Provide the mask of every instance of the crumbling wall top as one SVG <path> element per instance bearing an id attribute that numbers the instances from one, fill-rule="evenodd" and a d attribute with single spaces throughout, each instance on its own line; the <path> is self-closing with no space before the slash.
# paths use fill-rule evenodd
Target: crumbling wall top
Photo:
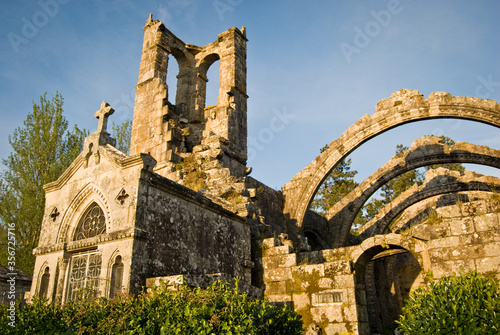
<path id="1" fill-rule="evenodd" d="M 469 105 L 481 108 L 485 108 L 500 111 L 500 106 L 496 101 L 488 99 L 483 99 L 475 97 L 467 97 L 453 96 L 449 93 L 445 92 L 432 92 L 426 99 L 418 90 L 402 89 L 391 94 L 390 98 L 380 100 L 376 106 L 376 112 L 381 112 L 386 110 L 395 109 L 401 111 L 416 108 L 422 108 L 441 105 Z"/>

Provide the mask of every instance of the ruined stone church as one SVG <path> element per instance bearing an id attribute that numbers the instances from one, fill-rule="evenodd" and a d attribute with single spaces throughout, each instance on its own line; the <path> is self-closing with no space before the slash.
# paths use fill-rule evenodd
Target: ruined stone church
<path id="1" fill-rule="evenodd" d="M 455 272 L 473 270 L 499 277 L 500 256 L 499 201 L 500 180 L 470 172 L 462 174 L 442 168 L 429 170 L 424 183 L 410 188 L 381 211 L 355 235 L 351 233 L 356 215 L 370 196 L 389 180 L 415 168 L 443 163 L 474 163 L 500 168 L 500 151 L 467 143 L 445 144 L 435 137 L 420 137 L 403 156 L 393 158 L 322 216 L 310 210 L 310 204 L 320 184 L 339 162 L 364 142 L 387 130 L 406 123 L 433 118 L 461 118 L 500 127 L 500 105 L 493 100 L 454 96 L 438 91 L 425 98 L 417 91 L 404 89 L 377 103 L 375 114 L 364 116 L 330 144 L 328 148 L 278 191 L 251 177 L 251 169 L 247 165 L 247 102 L 246 29 L 232 28 L 220 34 L 214 42 L 202 47 L 183 42 L 158 21 L 149 17 L 144 28 L 144 39 L 135 99 L 130 155 L 119 151 L 107 130 L 107 121 L 115 110 L 104 101 L 94 116 L 98 119 L 97 130 L 85 139 L 84 149 L 58 180 L 45 185 L 45 212 L 41 230 L 30 297 L 42 295 L 63 302 L 79 298 L 82 293 L 96 292 L 110 298 L 123 293 L 134 293 L 163 281 L 173 286 L 182 282 L 195 286 L 204 286 L 212 280 L 241 278 L 241 286 L 254 296 L 267 298 L 271 302 L 291 304 L 302 316 L 306 332 L 312 334 L 376 334 L 392 327 L 409 292 L 431 280 Z M 206 106 L 207 71 L 215 61 L 220 61 L 218 105 Z M 179 66 L 175 96 L 168 96 L 167 65 L 172 56 Z"/>

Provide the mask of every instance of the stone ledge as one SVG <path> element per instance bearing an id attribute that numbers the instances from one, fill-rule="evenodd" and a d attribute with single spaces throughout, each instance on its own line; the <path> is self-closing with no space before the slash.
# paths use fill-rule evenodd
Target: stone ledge
<path id="1" fill-rule="evenodd" d="M 273 247 L 268 249 L 263 252 L 263 255 L 266 257 L 278 255 L 283 255 L 292 253 L 293 249 L 289 246 L 276 246 L 278 247 Z"/>
<path id="2" fill-rule="evenodd" d="M 281 268 L 285 268 L 292 267 L 297 265 L 297 255 L 295 254 L 280 254 L 278 255 L 270 256 L 262 258 L 262 262 L 264 269 Z"/>

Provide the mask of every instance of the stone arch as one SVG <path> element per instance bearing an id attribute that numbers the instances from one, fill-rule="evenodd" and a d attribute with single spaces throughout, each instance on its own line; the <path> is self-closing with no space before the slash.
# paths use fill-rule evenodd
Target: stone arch
<path id="1" fill-rule="evenodd" d="M 456 205 L 460 203 L 468 203 L 472 201 L 483 199 L 488 199 L 492 196 L 492 192 L 488 191 L 466 191 L 464 192 L 448 193 L 443 195 L 439 195 L 427 198 L 408 207 L 399 216 L 392 220 L 390 224 L 391 231 L 395 233 L 400 233 L 400 232 L 424 222 L 430 215 L 437 214 L 436 209 L 447 206 Z"/>
<path id="2" fill-rule="evenodd" d="M 216 62 L 220 61 L 220 56 L 217 52 L 213 52 L 208 54 L 202 59 L 198 62 L 197 67 L 198 75 L 202 80 L 199 81 L 198 91 L 204 92 L 204 108 L 211 107 L 208 104 L 208 87 L 210 79 L 208 76 L 208 71 Z M 220 85 L 218 85 L 217 90 L 217 102 L 214 104 L 217 105 L 220 100 Z M 219 65 L 215 64 L 218 66 L 219 70 L 217 74 L 218 78 L 217 82 L 221 83 L 220 82 L 221 70 Z"/>
<path id="3" fill-rule="evenodd" d="M 360 329 L 370 329 L 370 333 L 381 333 L 382 329 L 388 325 L 392 324 L 399 314 L 387 306 L 399 306 L 402 299 L 401 295 L 408 295 L 412 286 L 422 280 L 423 275 L 430 267 L 430 261 L 425 243 L 410 237 L 403 237 L 398 234 L 389 234 L 387 235 L 377 235 L 366 240 L 360 245 L 351 250 L 351 255 L 354 269 L 355 283 L 355 295 Z M 391 283 L 392 289 L 385 284 Z M 403 287 L 394 287 L 396 284 Z M 398 267 L 393 265 L 399 263 Z M 381 285 L 381 281 L 386 285 Z"/>
<path id="4" fill-rule="evenodd" d="M 89 183 L 81 189 L 79 193 L 74 197 L 64 215 L 58 233 L 57 243 L 70 242 L 80 218 L 83 213 L 92 202 L 96 202 L 102 209 L 106 218 L 106 231 L 109 231 L 111 224 L 111 219 L 110 210 L 107 198 L 102 190 L 93 184 Z"/>
<path id="5" fill-rule="evenodd" d="M 36 294 L 41 297 L 43 295 L 45 295 L 47 299 L 49 297 L 48 290 L 49 292 L 50 280 L 50 269 L 49 265 L 47 261 L 45 261 L 39 269 L 37 284 Z"/>
<path id="6" fill-rule="evenodd" d="M 329 245 L 327 240 L 328 234 L 328 222 L 324 217 L 313 211 L 309 210 L 307 211 L 305 223 L 302 228 L 303 230 L 304 237 L 306 237 L 309 245 L 313 250 L 317 250 L 328 249 Z"/>
<path id="7" fill-rule="evenodd" d="M 174 58 L 178 68 L 177 74 L 170 74 L 171 75 L 175 75 L 176 80 L 175 81 L 176 85 L 175 90 L 168 90 L 175 92 L 175 96 L 171 97 L 168 97 L 168 101 L 172 104 L 176 106 L 176 111 L 179 115 L 189 110 L 188 108 L 193 104 L 188 100 L 191 92 L 186 92 L 186 88 L 193 86 L 193 68 L 194 60 L 191 54 L 183 47 L 175 46 L 171 46 L 169 50 L 168 60 L 170 63 L 170 55 Z M 169 74 L 168 71 L 166 74 L 166 78 L 168 78 Z"/>
<path id="8" fill-rule="evenodd" d="M 197 67 L 200 74 L 206 76 L 208 70 L 216 61 L 220 60 L 220 55 L 216 52 L 213 52 L 209 53 L 203 58 L 198 62 Z"/>
<path id="9" fill-rule="evenodd" d="M 388 130 L 407 123 L 428 119 L 445 118 L 456 118 L 476 121 L 495 126 L 500 128 L 500 105 L 492 100 L 467 97 L 453 97 L 449 93 L 439 92 L 431 93 L 426 100 L 418 91 L 404 89 L 392 94 L 390 98 L 379 102 L 376 107 L 376 113 L 372 115 L 365 115 L 343 133 L 338 139 L 331 142 L 328 148 L 311 163 L 296 175 L 282 188 L 285 199 L 285 205 L 284 212 L 301 228 L 305 214 L 314 195 L 327 174 L 344 158 L 363 143 Z"/>
<path id="10" fill-rule="evenodd" d="M 367 200 L 382 186 L 388 181 L 408 171 L 421 167 L 435 164 L 454 163 L 472 163 L 490 166 L 500 168 L 500 151 L 484 146 L 475 145 L 463 142 L 458 142 L 453 145 L 446 145 L 439 142 L 441 138 L 431 136 L 418 139 L 412 143 L 411 149 L 407 151 L 400 157 L 395 157 L 385 164 L 365 180 L 354 190 L 331 208 L 326 215 L 330 229 L 330 233 L 329 240 L 334 247 L 342 246 L 346 243 L 349 232 L 357 214 Z"/>
<path id="11" fill-rule="evenodd" d="M 360 266 L 366 265 L 372 258 L 383 251 L 396 249 L 410 251 L 417 259 L 422 267 L 425 271 L 430 270 L 430 260 L 426 252 L 427 251 L 427 247 L 425 243 L 415 238 L 391 233 L 393 234 L 380 235 L 376 235 L 368 238 L 358 245 L 350 249 L 349 256 L 351 258 L 355 272 Z"/>
<path id="12" fill-rule="evenodd" d="M 468 172 L 464 176 L 460 176 L 458 172 L 441 168 L 429 170 L 430 174 L 422 186 L 415 185 L 395 199 L 378 213 L 376 217 L 366 224 L 360 234 L 361 239 L 385 232 L 392 221 L 410 206 L 428 198 L 444 194 L 465 191 L 477 191 L 498 192 L 500 189 L 500 179 L 492 177 L 488 177 Z"/>
<path id="13" fill-rule="evenodd" d="M 148 78 L 158 78 L 161 84 L 165 84 L 166 80 L 169 54 L 174 56 L 179 66 L 179 72 L 181 73 L 183 69 L 194 64 L 194 55 L 189 51 L 189 46 L 177 37 L 165 27 L 163 23 L 150 17 L 146 23 L 144 28 L 147 37 L 143 40 L 142 61 L 145 55 L 149 55 L 154 64 L 154 68 L 143 68 L 142 62 L 139 77 L 139 83 Z"/>
<path id="14" fill-rule="evenodd" d="M 112 254 L 109 259 L 107 267 L 106 286 L 106 291 L 110 299 L 114 297 L 118 292 L 122 292 L 123 286 L 124 263 L 122 254 L 117 248 Z M 119 282 L 120 284 L 119 290 L 117 290 L 118 286 L 115 284 Z"/>
<path id="15" fill-rule="evenodd" d="M 306 237 L 308 243 L 311 248 L 312 251 L 327 249 L 328 247 L 327 243 L 321 238 L 321 234 L 316 231 L 315 229 L 311 228 L 306 228 L 308 229 L 304 229 L 304 237 Z"/>

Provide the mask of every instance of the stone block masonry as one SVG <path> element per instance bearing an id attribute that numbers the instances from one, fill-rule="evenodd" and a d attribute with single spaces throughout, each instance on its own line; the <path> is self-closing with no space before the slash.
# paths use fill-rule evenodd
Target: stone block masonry
<path id="1" fill-rule="evenodd" d="M 424 98 L 418 91 L 403 89 L 378 102 L 374 115 L 364 115 L 279 191 L 249 176 L 252 169 L 247 166 L 247 108 L 246 29 L 231 28 L 217 36 L 216 40 L 202 47 L 185 43 L 166 28 L 164 24 L 150 16 L 146 23 L 135 100 L 130 155 L 120 152 L 105 127 L 113 109 L 105 101 L 94 115 L 99 119 L 98 130 L 86 138 L 83 150 L 57 181 L 45 185 L 45 207 L 30 294 L 62 302 L 77 299 L 82 288 L 111 299 L 120 293 L 135 293 L 164 281 L 172 290 L 181 284 L 204 287 L 212 280 L 241 278 L 240 287 L 253 296 L 264 296 L 273 303 L 292 305 L 302 316 L 306 334 L 364 334 L 383 333 L 394 329 L 394 322 L 411 291 L 436 278 L 460 271 L 473 270 L 499 278 L 500 255 L 498 182 L 481 176 L 434 171 L 435 175 L 424 188 L 414 187 L 386 208 L 357 237 L 350 233 L 357 211 L 381 185 L 407 171 L 427 165 L 459 163 L 472 163 L 500 167 L 500 151 L 467 143 L 443 144 L 435 136 L 418 139 L 402 157 L 394 158 L 328 211 L 325 217 L 311 211 L 309 205 L 320 184 L 338 163 L 361 144 L 390 129 L 409 122 L 446 117 L 473 120 L 500 127 L 500 105 L 491 100 L 456 96 L 437 91 Z M 220 65 L 218 102 L 213 106 L 206 106 L 207 71 L 218 61 Z M 168 63 L 176 60 L 178 67 L 176 94 L 170 96 L 167 80 Z"/>
<path id="2" fill-rule="evenodd" d="M 368 321 L 358 318 L 354 275 L 349 257 L 349 249 L 341 249 L 294 253 L 290 241 L 276 238 L 264 239 L 262 246 L 263 250 L 262 260 L 264 271 L 265 297 L 271 302 L 291 304 L 301 314 L 305 329 L 322 329 L 325 334 L 331 334 L 349 332 L 357 332 L 360 325 Z"/>

